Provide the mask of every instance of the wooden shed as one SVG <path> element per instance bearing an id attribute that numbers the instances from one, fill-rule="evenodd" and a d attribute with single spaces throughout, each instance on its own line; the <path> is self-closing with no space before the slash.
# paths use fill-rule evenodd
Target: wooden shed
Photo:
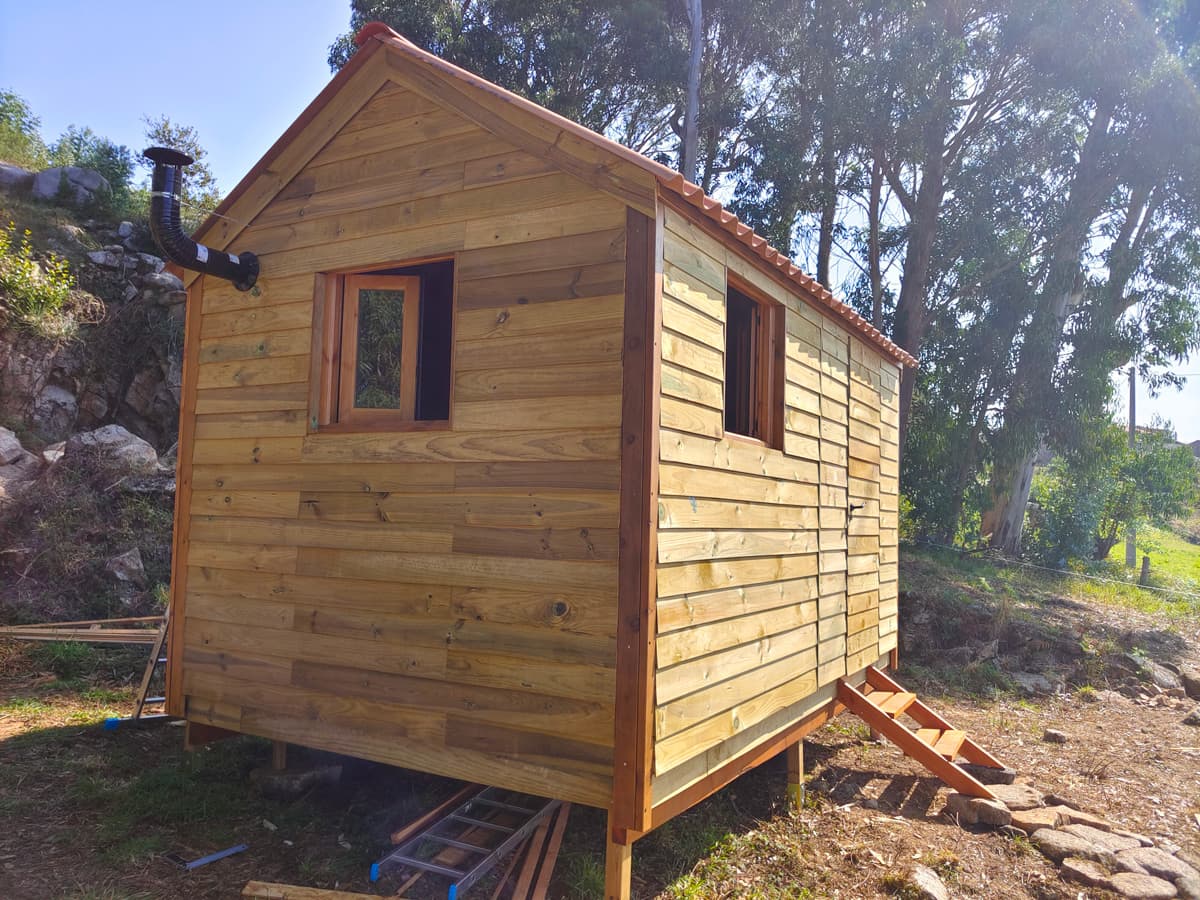
<path id="1" fill-rule="evenodd" d="M 380 24 L 363 29 L 358 53 L 229 196 L 196 237 L 218 250 L 257 253 L 262 272 L 253 291 L 189 274 L 168 689 L 169 712 L 187 718 L 191 742 L 237 731 L 608 809 L 610 896 L 627 896 L 630 842 L 800 738 L 837 711 L 839 684 L 862 684 L 869 667 L 886 668 L 897 641 L 898 376 L 911 358 L 679 174 L 430 55 Z"/>

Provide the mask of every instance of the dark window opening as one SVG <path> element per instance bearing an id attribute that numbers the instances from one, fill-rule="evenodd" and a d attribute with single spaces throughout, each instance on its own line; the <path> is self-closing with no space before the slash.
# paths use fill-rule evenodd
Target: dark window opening
<path id="1" fill-rule="evenodd" d="M 454 277 L 452 260 L 342 276 L 336 279 L 327 301 L 325 351 L 321 406 L 323 423 L 367 427 L 405 427 L 405 423 L 449 421 Z"/>
<path id="2" fill-rule="evenodd" d="M 777 331 L 784 321 L 779 307 L 758 300 L 728 285 L 726 303 L 725 383 L 724 427 L 727 432 L 756 439 L 775 447 L 782 447 L 782 409 L 776 409 L 782 405 L 782 366 L 776 361 L 776 352 L 783 347 L 777 340 Z"/>

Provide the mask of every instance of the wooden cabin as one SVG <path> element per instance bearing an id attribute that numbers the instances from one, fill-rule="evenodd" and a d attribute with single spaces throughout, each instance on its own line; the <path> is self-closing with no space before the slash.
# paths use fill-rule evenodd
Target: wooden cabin
<path id="1" fill-rule="evenodd" d="M 257 253 L 262 273 L 253 291 L 190 273 L 178 481 L 168 693 L 170 713 L 186 718 L 192 743 L 235 731 L 604 808 L 610 812 L 609 895 L 627 897 L 631 841 L 799 739 L 834 713 L 838 679 L 861 682 L 868 665 L 887 666 L 897 640 L 898 374 L 912 359 L 679 174 L 426 53 L 382 25 L 362 32 L 357 54 L 222 204 L 196 237 L 219 250 Z"/>

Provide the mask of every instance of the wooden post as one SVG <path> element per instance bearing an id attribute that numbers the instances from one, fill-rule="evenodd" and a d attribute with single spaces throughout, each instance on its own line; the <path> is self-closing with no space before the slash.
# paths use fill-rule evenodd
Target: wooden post
<path id="1" fill-rule="evenodd" d="M 789 801 L 793 809 L 797 811 L 803 808 L 805 795 L 803 738 L 797 740 L 786 748 L 787 771 L 787 790 Z"/>
<path id="2" fill-rule="evenodd" d="M 281 771 L 287 768 L 287 750 L 288 746 L 287 742 L 275 739 L 272 743 L 272 769 L 276 771 Z"/>
<path id="3" fill-rule="evenodd" d="M 1150 574 L 1150 557 L 1148 554 L 1144 554 L 1142 560 L 1142 566 L 1138 584 L 1144 586 L 1148 585 Z"/>
<path id="4" fill-rule="evenodd" d="M 632 845 L 632 841 L 622 844 L 614 841 L 614 824 L 611 812 L 608 819 L 605 867 L 606 871 L 605 900 L 631 900 Z"/>

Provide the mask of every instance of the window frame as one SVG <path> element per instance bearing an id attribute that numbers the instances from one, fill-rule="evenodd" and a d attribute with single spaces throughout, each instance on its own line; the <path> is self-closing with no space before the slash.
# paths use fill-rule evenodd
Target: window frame
<path id="1" fill-rule="evenodd" d="M 454 365 L 458 275 L 457 260 L 453 254 L 378 264 L 366 269 L 317 273 L 314 288 L 314 324 L 310 383 L 309 434 L 336 434 L 374 432 L 412 432 L 450 429 L 454 400 Z M 402 361 L 402 408 L 378 410 L 349 406 L 350 415 L 342 414 L 346 396 L 353 402 L 353 377 L 357 355 L 356 338 L 350 354 L 345 353 L 348 320 L 357 318 L 348 314 L 348 297 L 352 284 L 354 290 L 386 285 L 388 290 L 402 280 L 415 282 L 418 299 L 415 327 L 404 331 Z M 420 354 L 421 276 L 387 274 L 390 270 L 419 267 L 447 262 L 453 265 L 449 317 L 450 321 L 447 419 L 415 419 Z M 409 387 L 405 392 L 403 376 L 410 372 Z M 405 325 L 410 314 L 407 307 L 404 312 Z M 348 332 L 356 335 L 356 327 Z"/>
<path id="2" fill-rule="evenodd" d="M 729 321 L 728 308 L 730 291 L 734 291 L 755 305 L 755 316 L 751 365 L 753 378 L 750 402 L 752 421 L 757 424 L 757 434 L 744 434 L 728 429 L 724 423 L 729 386 L 727 372 L 723 372 L 722 432 L 725 437 L 782 451 L 784 447 L 785 421 L 784 397 L 785 391 L 786 306 L 768 297 L 744 280 L 729 271 L 726 281 L 726 313 L 724 327 L 724 355 L 729 356 Z"/>

